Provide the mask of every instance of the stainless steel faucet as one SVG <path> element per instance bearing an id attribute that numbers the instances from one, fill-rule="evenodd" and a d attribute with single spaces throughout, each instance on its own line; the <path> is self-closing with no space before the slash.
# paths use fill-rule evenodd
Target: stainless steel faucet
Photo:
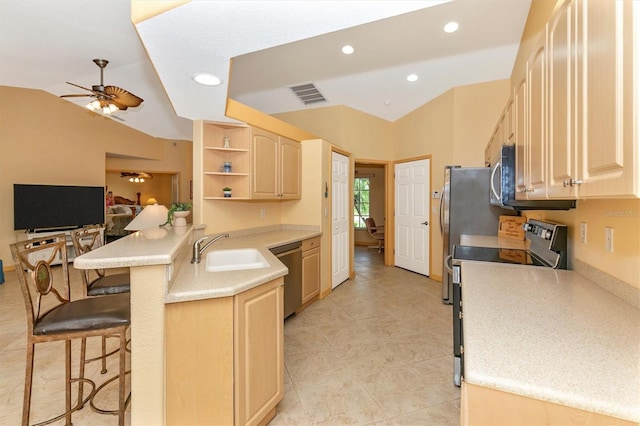
<path id="1" fill-rule="evenodd" d="M 229 234 L 220 234 L 216 236 L 209 235 L 202 237 L 198 239 L 193 243 L 191 264 L 200 263 L 202 253 L 212 244 L 220 239 L 225 238 L 229 238 Z M 200 247 L 201 243 L 209 238 L 213 238 L 204 245 L 205 246 Z"/>

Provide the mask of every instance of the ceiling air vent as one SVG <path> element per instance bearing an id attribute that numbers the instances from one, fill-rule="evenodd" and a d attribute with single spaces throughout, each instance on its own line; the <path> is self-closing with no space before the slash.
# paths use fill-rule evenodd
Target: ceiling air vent
<path id="1" fill-rule="evenodd" d="M 319 102 L 325 102 L 326 100 L 313 83 L 306 84 L 295 86 L 290 87 L 290 88 L 302 102 L 306 105 Z"/>

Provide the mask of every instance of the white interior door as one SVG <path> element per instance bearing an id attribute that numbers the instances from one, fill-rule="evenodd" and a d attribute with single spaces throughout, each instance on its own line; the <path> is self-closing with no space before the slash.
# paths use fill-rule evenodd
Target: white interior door
<path id="1" fill-rule="evenodd" d="M 428 276 L 430 272 L 430 238 L 429 225 L 430 199 L 429 195 L 430 185 L 430 159 L 395 164 L 395 265 Z"/>
<path id="2" fill-rule="evenodd" d="M 332 205 L 332 288 L 334 288 L 349 278 L 349 218 L 352 203 L 349 202 L 349 158 L 336 152 L 332 152 L 332 186 L 333 190 Z"/>

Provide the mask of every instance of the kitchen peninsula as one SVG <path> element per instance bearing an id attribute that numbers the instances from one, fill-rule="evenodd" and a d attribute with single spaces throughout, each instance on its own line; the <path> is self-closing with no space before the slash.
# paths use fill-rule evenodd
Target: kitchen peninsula
<path id="1" fill-rule="evenodd" d="M 275 415 L 275 406 L 283 396 L 283 351 L 282 282 L 287 270 L 267 248 L 319 236 L 320 232 L 316 228 L 283 225 L 232 232 L 229 238 L 217 242 L 208 250 L 254 248 L 268 261 L 269 266 L 261 269 L 218 272 L 206 272 L 204 257 L 200 264 L 191 264 L 191 242 L 203 234 L 203 227 L 159 228 L 137 232 L 75 259 L 74 266 L 81 269 L 130 267 L 131 276 L 131 424 L 212 423 L 256 424 L 267 421 Z M 268 368 L 261 368 L 266 361 L 274 364 Z M 249 388 L 248 383 L 259 384 Z"/>

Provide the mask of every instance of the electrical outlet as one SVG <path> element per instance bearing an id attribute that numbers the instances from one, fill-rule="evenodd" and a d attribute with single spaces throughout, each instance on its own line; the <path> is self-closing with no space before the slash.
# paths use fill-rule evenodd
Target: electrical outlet
<path id="1" fill-rule="evenodd" d="M 609 252 L 613 252 L 613 228 L 611 227 L 605 227 L 605 250 Z"/>
<path id="2" fill-rule="evenodd" d="M 262 208 L 260 210 L 260 218 L 265 218 L 266 216 L 266 209 Z"/>
<path id="3" fill-rule="evenodd" d="M 580 227 L 580 238 L 582 243 L 585 244 L 587 243 L 587 223 L 585 222 L 581 222 Z"/>

